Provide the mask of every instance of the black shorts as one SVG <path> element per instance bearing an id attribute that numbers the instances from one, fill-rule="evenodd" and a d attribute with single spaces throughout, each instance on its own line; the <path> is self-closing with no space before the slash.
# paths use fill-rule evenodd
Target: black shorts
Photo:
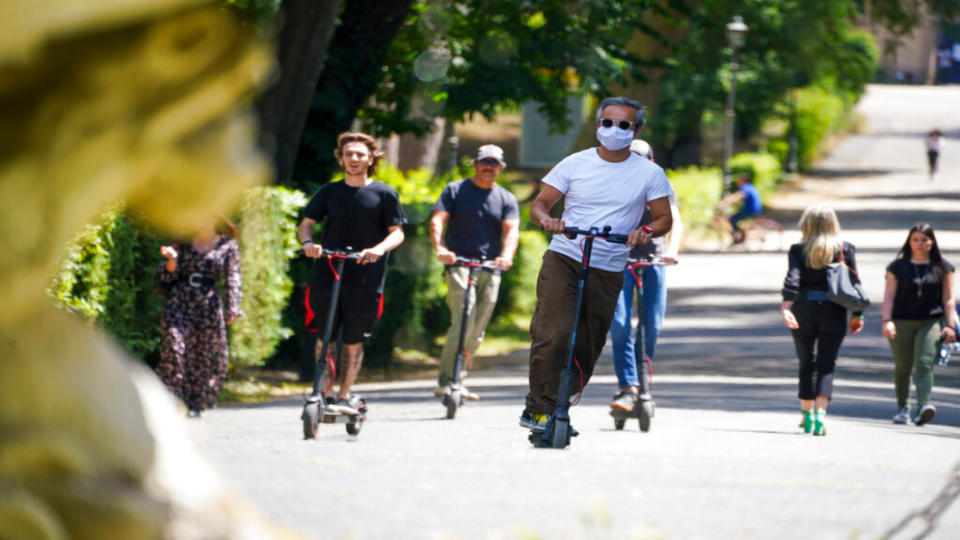
<path id="1" fill-rule="evenodd" d="M 371 337 L 374 324 L 382 315 L 382 294 L 363 288 L 341 287 L 331 335 L 331 341 L 335 340 L 342 327 L 342 337 L 345 344 L 361 343 Z M 329 307 L 330 288 L 311 284 L 306 290 L 306 310 L 305 325 L 310 332 L 319 332 L 321 340 Z"/>

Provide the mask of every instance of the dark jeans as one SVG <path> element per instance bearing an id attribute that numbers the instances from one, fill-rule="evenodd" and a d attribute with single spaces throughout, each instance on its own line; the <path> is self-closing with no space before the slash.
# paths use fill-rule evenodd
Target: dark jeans
<path id="1" fill-rule="evenodd" d="M 806 300 L 801 300 L 793 304 L 792 310 L 799 324 L 799 328 L 792 331 L 796 351 L 799 361 L 799 399 L 811 400 L 818 396 L 830 398 L 832 394 L 834 369 L 840 346 L 846 334 L 846 309 L 829 301 L 818 302 Z"/>
<path id="2" fill-rule="evenodd" d="M 578 288 L 580 267 L 579 261 L 548 250 L 544 256 L 537 284 L 537 304 L 531 323 L 530 380 L 530 390 L 526 398 L 527 411 L 537 414 L 551 414 L 555 408 L 559 386 L 570 338 Z M 574 354 L 579 370 L 574 366 L 571 394 L 576 393 L 590 378 L 596 361 L 604 347 L 622 285 L 623 272 L 612 272 L 589 268 L 582 308 L 578 323 Z"/>

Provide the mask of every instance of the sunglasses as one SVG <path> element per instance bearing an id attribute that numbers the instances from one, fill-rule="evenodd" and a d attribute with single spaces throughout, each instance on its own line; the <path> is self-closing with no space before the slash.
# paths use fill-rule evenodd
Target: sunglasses
<path id="1" fill-rule="evenodd" d="M 499 166 L 500 162 L 497 160 L 493 158 L 483 158 L 485 159 L 478 160 L 477 163 L 489 166 Z"/>
<path id="2" fill-rule="evenodd" d="M 601 126 L 605 128 L 609 128 L 615 125 L 619 128 L 623 130 L 630 130 L 634 124 L 634 122 L 623 120 L 615 121 L 609 118 L 602 118 L 599 122 Z"/>

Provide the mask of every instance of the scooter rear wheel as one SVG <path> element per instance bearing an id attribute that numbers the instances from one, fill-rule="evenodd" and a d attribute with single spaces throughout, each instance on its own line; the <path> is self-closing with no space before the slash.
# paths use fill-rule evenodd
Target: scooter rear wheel
<path id="1" fill-rule="evenodd" d="M 615 430 L 623 430 L 625 426 L 625 422 L 626 420 L 622 418 L 614 418 L 614 424 Z"/>
<path id="2" fill-rule="evenodd" d="M 309 402 L 305 404 L 301 417 L 303 428 L 303 433 L 304 439 L 316 439 L 318 432 L 318 428 L 321 415 L 319 402 Z"/>
<path id="3" fill-rule="evenodd" d="M 345 424 L 346 432 L 350 435 L 356 436 L 360 433 L 364 420 L 360 418 L 356 418 L 352 421 L 347 421 Z"/>

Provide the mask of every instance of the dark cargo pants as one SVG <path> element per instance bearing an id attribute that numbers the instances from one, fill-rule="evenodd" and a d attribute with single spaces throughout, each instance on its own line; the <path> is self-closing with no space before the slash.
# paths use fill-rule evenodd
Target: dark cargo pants
<path id="1" fill-rule="evenodd" d="M 572 326 L 579 280 L 580 262 L 549 250 L 545 253 L 537 284 L 537 304 L 530 326 L 531 340 L 529 381 L 530 390 L 526 398 L 527 411 L 536 414 L 550 414 L 554 411 Z M 611 272 L 590 267 L 577 331 L 577 340 L 574 349 L 579 370 L 574 366 L 571 395 L 575 394 L 589 380 L 596 362 L 605 344 L 623 281 L 623 271 Z"/>

